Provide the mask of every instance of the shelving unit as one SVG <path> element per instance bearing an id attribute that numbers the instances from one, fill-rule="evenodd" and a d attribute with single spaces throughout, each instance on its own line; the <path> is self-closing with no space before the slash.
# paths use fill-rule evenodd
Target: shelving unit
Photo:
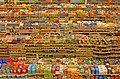
<path id="1" fill-rule="evenodd" d="M 61 63 L 68 67 L 73 67 L 77 68 L 77 66 L 81 66 L 87 63 L 89 67 L 89 65 L 97 64 L 99 65 L 108 62 L 110 62 L 106 60 L 112 60 L 112 58 L 118 58 L 118 64 L 112 63 L 116 65 L 115 66 L 115 67 L 120 69 L 120 59 L 119 61 L 120 56 L 119 25 L 120 24 L 116 22 L 119 22 L 120 18 L 119 14 L 120 10 L 119 11 L 120 5 L 119 7 L 120 2 L 104 2 L 98 3 L 100 2 L 94 2 L 92 3 L 88 0 L 88 4 L 80 3 L 69 3 L 69 0 L 62 0 L 59 2 L 56 0 L 50 2 L 40 1 L 42 0 L 30 1 L 14 0 L 10 2 L 6 0 L 5 2 L 0 2 L 0 54 L 0 58 L 14 58 L 25 57 L 26 59 L 33 58 L 37 60 L 41 59 L 42 58 L 51 62 L 45 62 L 43 66 L 49 65 L 46 63 L 54 64 L 58 64 L 57 59 L 58 58 L 60 58 L 65 63 Z M 90 76 L 107 76 L 105 77 L 113 76 L 118 76 L 119 78 L 120 73 L 110 74 L 91 74 L 90 70 L 88 74 L 84 73 L 58 73 L 60 74 L 54 73 L 56 74 L 44 72 L 44 73 L 37 72 L 33 74 L 27 74 L 29 73 L 21 74 L 10 74 L 0 75 L 0 78 L 4 76 L 19 76 L 34 77 L 37 79 L 43 79 L 41 78 L 37 78 L 37 76 L 44 76 L 44 79 L 48 78 L 45 76 L 50 75 L 54 76 L 56 75 L 60 76 L 59 75 L 65 76 L 72 75 L 74 76 L 78 75 L 82 77 L 79 79 L 88 79 L 85 77 Z M 80 58 L 81 62 L 79 63 L 78 60 L 72 65 L 66 62 L 68 62 L 67 57 L 68 59 L 75 58 Z M 107 61 L 102 60 L 102 59 L 103 58 Z M 84 59 L 84 58 L 89 58 L 85 60 Z M 101 60 L 96 60 L 97 58 Z M 66 58 L 66 61 L 63 59 Z M 33 63 L 37 65 L 37 64 L 33 62 Z M 48 70 L 49 70 L 49 66 L 48 66 Z M 91 65 L 90 67 L 87 68 L 91 68 Z M 78 63 L 77 65 L 75 63 Z M 89 62 L 84 62 L 87 61 Z"/>

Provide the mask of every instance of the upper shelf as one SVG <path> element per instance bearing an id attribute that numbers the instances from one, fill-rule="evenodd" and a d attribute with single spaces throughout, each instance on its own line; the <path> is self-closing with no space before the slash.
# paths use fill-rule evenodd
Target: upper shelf
<path id="1" fill-rule="evenodd" d="M 62 1 L 64 0 L 60 1 L 53 1 L 49 2 L 43 1 L 37 1 L 39 0 L 35 1 L 34 0 L 32 1 L 19 1 L 16 0 L 12 1 L 6 1 L 0 2 L 1 3 L 18 3 L 22 4 L 20 3 L 33 4 L 41 4 L 39 3 L 43 4 L 47 3 L 48 4 L 55 4 L 66 3 L 79 4 L 85 4 L 85 2 L 69 2 L 68 0 Z M 91 4 L 119 4 L 120 2 L 119 1 L 113 2 L 102 2 L 104 1 L 100 2 L 94 2 L 90 1 L 92 2 L 89 1 L 86 3 Z"/>
<path id="2" fill-rule="evenodd" d="M 120 6 L 118 5 L 104 5 L 90 4 L 86 4 L 88 5 L 82 4 L 61 4 L 63 3 L 57 4 L 48 4 L 44 5 L 40 4 L 24 4 L 26 3 L 22 4 L 16 4 L 18 5 L 14 4 L 10 4 L 6 3 L 7 4 L 2 4 L 1 3 L 0 8 L 31 8 L 29 7 L 34 8 L 40 8 L 38 9 L 47 8 L 51 8 L 51 9 L 55 8 L 59 9 L 60 8 L 61 9 L 66 8 L 71 9 L 69 8 L 73 9 L 71 8 L 78 9 L 86 9 L 84 8 L 89 9 L 87 8 L 91 9 L 89 8 L 94 9 L 104 9 L 104 8 L 108 9 L 111 8 L 109 9 L 114 8 L 119 8 Z"/>

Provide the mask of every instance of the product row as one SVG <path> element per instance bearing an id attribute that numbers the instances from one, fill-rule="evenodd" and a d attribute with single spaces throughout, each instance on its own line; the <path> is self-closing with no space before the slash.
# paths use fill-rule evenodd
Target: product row
<path id="1" fill-rule="evenodd" d="M 118 14 L 120 11 L 118 10 L 110 11 L 112 10 L 100 10 L 102 9 L 98 10 L 100 9 L 96 10 L 81 10 L 83 9 L 73 10 L 68 9 L 66 10 L 58 10 L 60 9 L 56 10 L 48 9 L 43 10 L 39 10 L 35 11 L 37 10 L 34 10 L 30 9 L 32 10 L 21 9 L 17 9 L 17 11 L 11 10 L 7 9 L 9 10 L 2 10 L 0 11 L 0 15 L 1 19 L 7 18 L 10 19 L 8 18 L 13 18 L 13 17 L 20 20 L 21 19 L 23 19 L 20 17 L 23 17 L 24 20 L 27 16 L 28 19 L 30 16 L 36 18 L 48 17 L 49 18 L 58 18 L 56 19 L 68 17 L 70 18 L 73 17 L 79 18 L 90 17 L 97 17 L 95 18 L 100 17 L 107 17 L 107 18 L 111 17 L 116 18 L 114 17 L 118 18 L 116 17 L 120 14 Z"/>
<path id="2" fill-rule="evenodd" d="M 2 35 L 1 40 L 1 45 L 0 49 L 1 55 L 4 54 L 37 54 L 41 55 L 50 54 L 55 56 L 55 55 L 59 54 L 59 56 L 62 55 L 67 54 L 65 55 L 81 56 L 100 57 L 119 57 L 120 52 L 120 48 L 119 46 L 120 42 L 119 40 L 119 36 L 109 36 L 109 35 L 105 37 L 98 35 L 97 37 L 96 35 L 90 36 L 86 35 L 74 36 L 66 33 L 64 37 L 60 36 L 60 35 L 53 37 L 45 36 L 47 37 L 42 37 L 42 36 L 38 34 L 37 37 L 35 34 L 34 39 L 32 36 L 28 35 Z"/>
<path id="3" fill-rule="evenodd" d="M 64 47 L 64 45 L 70 47 L 69 46 L 69 45 L 66 44 L 73 44 L 75 46 L 79 45 L 77 44 L 82 45 L 89 45 L 93 46 L 97 45 L 100 46 L 98 45 L 104 46 L 102 45 L 107 46 L 111 46 L 117 44 L 119 44 L 119 36 L 118 36 L 114 34 L 104 34 L 104 36 L 103 36 L 99 34 L 88 34 L 90 35 L 82 34 L 75 34 L 75 32 L 56 32 L 54 33 L 50 32 L 46 34 L 47 33 L 44 33 L 40 32 L 42 33 L 37 33 L 33 35 L 32 33 L 30 34 L 23 35 L 21 34 L 15 34 L 15 35 L 11 33 L 3 34 L 1 34 L 1 44 L 18 44 L 27 43 L 23 45 L 26 45 L 27 44 L 30 46 L 25 46 L 27 47 L 36 47 L 35 45 L 33 46 L 31 45 L 31 46 L 29 44 L 44 44 L 42 45 L 47 44 L 46 46 L 48 46 L 49 49 L 49 45 L 53 45 L 51 44 L 55 45 L 53 44 L 63 45 L 62 47 Z M 37 46 L 37 47 L 42 48 L 44 48 L 40 46 Z M 45 48 L 47 48 L 47 47 L 43 47 Z M 59 47 L 58 45 L 57 47 Z"/>
<path id="4" fill-rule="evenodd" d="M 99 5 L 101 6 L 92 4 L 88 5 L 81 5 L 75 4 L 77 5 L 69 4 L 61 4 L 59 5 L 55 4 L 47 5 L 49 4 L 43 5 L 39 4 L 33 5 L 21 4 L 23 5 L 11 5 L 3 4 L 5 5 L 1 5 L 0 16 L 2 21 L 3 20 L 32 20 L 36 19 L 36 20 L 40 19 L 40 18 L 44 20 L 48 20 L 50 22 L 59 23 L 63 22 L 61 23 L 71 23 L 71 21 L 74 21 L 76 23 L 77 19 L 78 21 L 85 20 L 100 20 L 104 21 L 105 19 L 113 22 L 118 18 L 119 14 L 119 12 L 120 12 L 118 8 L 120 7 L 117 5 L 110 6 L 112 5 L 107 6 L 101 5 Z M 96 8 L 100 8 L 101 9 L 96 9 Z M 106 8 L 110 8 L 111 9 L 106 9 Z M 84 8 L 86 9 L 83 9 Z M 89 8 L 91 9 L 88 9 Z M 108 18 L 110 19 L 107 19 Z M 60 20 L 62 21 L 59 21 Z"/>
<path id="5" fill-rule="evenodd" d="M 22 3 L 26 3 L 24 2 L 29 3 L 88 3 L 86 2 L 91 3 L 101 3 L 99 2 L 105 3 L 109 3 L 107 4 L 111 3 L 115 3 L 120 2 L 119 0 L 64 0 L 66 1 L 62 0 L 31 0 L 27 1 L 23 0 L 1 0 L 0 2 L 7 2 L 11 3 L 9 2 L 20 3 L 18 2 Z"/>
<path id="6" fill-rule="evenodd" d="M 38 59 L 30 59 L 34 61 L 30 64 L 30 62 L 27 63 L 26 61 L 28 61 L 26 60 L 30 61 L 24 57 L 19 57 L 21 58 L 1 58 L 0 61 L 1 65 L 0 66 L 0 73 L 5 75 L 0 76 L 2 78 L 6 78 L 4 77 L 11 78 L 17 78 L 19 74 L 19 78 L 26 78 L 30 75 L 33 75 L 38 77 L 38 79 L 81 79 L 81 78 L 84 79 L 100 79 L 100 77 L 102 77 L 101 79 L 106 79 L 108 77 L 114 77 L 111 79 L 119 79 L 120 70 L 120 66 L 118 65 L 114 66 L 116 65 L 110 65 L 107 61 L 105 64 L 101 65 L 93 65 L 95 66 L 86 64 L 76 65 L 63 65 L 59 63 L 58 62 L 60 62 L 59 60 L 57 58 L 57 63 L 54 64 L 50 64 L 46 63 L 48 64 L 45 63 L 45 59 L 42 58 Z M 72 60 L 75 58 L 71 58 Z M 75 61 L 72 62 L 75 63 Z M 89 60 L 88 58 L 87 60 Z M 20 75 L 21 74 L 23 75 Z M 43 78 L 42 77 L 43 75 Z"/>

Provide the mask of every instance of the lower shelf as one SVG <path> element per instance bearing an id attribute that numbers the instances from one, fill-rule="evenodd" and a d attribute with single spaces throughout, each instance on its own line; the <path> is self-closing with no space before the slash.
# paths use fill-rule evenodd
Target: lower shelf
<path id="1" fill-rule="evenodd" d="M 58 73 L 60 74 L 51 74 L 54 75 L 77 75 L 82 76 L 80 75 L 85 76 L 94 76 L 96 75 L 101 76 L 99 75 L 103 76 L 101 75 L 106 76 L 119 76 L 120 74 L 62 74 Z M 3 74 L 5 75 L 1 74 L 0 77 L 7 76 L 30 76 L 43 75 L 47 75 L 51 73 L 38 73 L 34 74 Z"/>

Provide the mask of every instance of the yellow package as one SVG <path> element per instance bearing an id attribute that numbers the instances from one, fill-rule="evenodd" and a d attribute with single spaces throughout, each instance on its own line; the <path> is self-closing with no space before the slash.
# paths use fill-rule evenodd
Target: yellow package
<path id="1" fill-rule="evenodd" d="M 65 20 L 59 20 L 60 23 L 65 23 Z"/>
<path id="2" fill-rule="evenodd" d="M 73 23 L 73 20 L 69 20 L 68 23 L 71 24 Z"/>

